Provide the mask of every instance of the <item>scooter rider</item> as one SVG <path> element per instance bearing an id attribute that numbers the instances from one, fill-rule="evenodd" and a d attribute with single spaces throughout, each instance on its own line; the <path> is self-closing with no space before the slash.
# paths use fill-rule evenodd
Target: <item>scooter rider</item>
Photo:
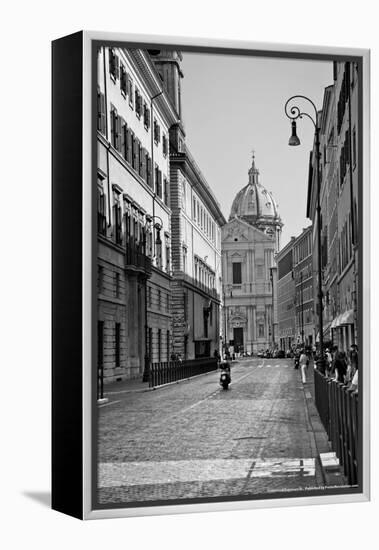
<path id="1" fill-rule="evenodd" d="M 230 368 L 230 364 L 229 362 L 224 360 L 220 362 L 220 385 L 226 390 L 231 381 Z"/>

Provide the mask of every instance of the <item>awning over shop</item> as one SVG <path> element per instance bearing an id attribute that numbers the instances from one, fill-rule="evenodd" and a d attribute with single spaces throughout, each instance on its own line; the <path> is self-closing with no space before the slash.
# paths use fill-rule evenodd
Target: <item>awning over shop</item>
<path id="1" fill-rule="evenodd" d="M 354 324 L 354 311 L 355 310 L 351 309 L 342 313 L 335 318 L 333 320 L 331 326 L 332 329 L 337 328 L 341 326 L 350 324 Z"/>
<path id="2" fill-rule="evenodd" d="M 331 329 L 333 329 L 337 327 L 338 325 L 338 320 L 340 316 L 338 316 L 334 318 L 331 324 Z"/>
<path id="3" fill-rule="evenodd" d="M 342 325 L 354 324 L 354 313 L 353 309 L 351 309 L 346 311 L 339 316 L 339 324 Z"/>

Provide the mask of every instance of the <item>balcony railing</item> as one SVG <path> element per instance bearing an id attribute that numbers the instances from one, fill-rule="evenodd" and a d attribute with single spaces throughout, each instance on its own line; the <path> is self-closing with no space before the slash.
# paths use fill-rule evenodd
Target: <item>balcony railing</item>
<path id="1" fill-rule="evenodd" d="M 144 272 L 145 274 L 150 275 L 152 270 L 152 263 L 151 258 L 146 255 L 143 250 L 143 245 L 135 242 L 133 238 L 129 238 L 126 245 L 125 258 L 125 266 L 127 270 Z"/>

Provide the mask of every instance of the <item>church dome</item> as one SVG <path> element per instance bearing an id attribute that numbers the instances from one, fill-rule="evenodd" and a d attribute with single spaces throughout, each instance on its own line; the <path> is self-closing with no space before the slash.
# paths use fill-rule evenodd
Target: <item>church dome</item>
<path id="1" fill-rule="evenodd" d="M 242 219 L 250 224 L 259 226 L 263 224 L 266 225 L 282 225 L 278 210 L 278 207 L 271 193 L 265 189 L 259 181 L 259 171 L 255 165 L 255 158 L 253 155 L 252 165 L 248 172 L 249 176 L 249 183 L 237 193 L 232 205 L 229 221 L 236 217 Z"/>

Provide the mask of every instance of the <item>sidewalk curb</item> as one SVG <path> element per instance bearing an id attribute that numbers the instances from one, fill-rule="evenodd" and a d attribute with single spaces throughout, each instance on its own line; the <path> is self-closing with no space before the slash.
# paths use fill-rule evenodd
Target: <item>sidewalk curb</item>
<path id="1" fill-rule="evenodd" d="M 332 451 L 328 437 L 318 413 L 314 398 L 309 386 L 309 384 L 314 383 L 310 381 L 303 384 L 304 401 L 305 403 L 307 418 L 307 422 L 311 428 L 312 438 L 312 446 L 315 450 L 316 459 L 319 465 L 322 478 L 323 486 L 325 487 L 337 485 L 346 485 L 346 480 L 340 465 L 337 471 L 336 467 L 333 472 L 324 467 L 324 463 L 321 455 L 331 453 Z M 323 442 L 319 439 L 321 435 L 317 436 L 320 430 L 314 424 L 311 417 L 316 415 L 310 411 L 310 407 L 314 408 L 317 417 L 317 421 L 322 426 L 323 436 L 321 437 L 325 438 L 326 451 L 319 448 L 323 446 Z"/>

